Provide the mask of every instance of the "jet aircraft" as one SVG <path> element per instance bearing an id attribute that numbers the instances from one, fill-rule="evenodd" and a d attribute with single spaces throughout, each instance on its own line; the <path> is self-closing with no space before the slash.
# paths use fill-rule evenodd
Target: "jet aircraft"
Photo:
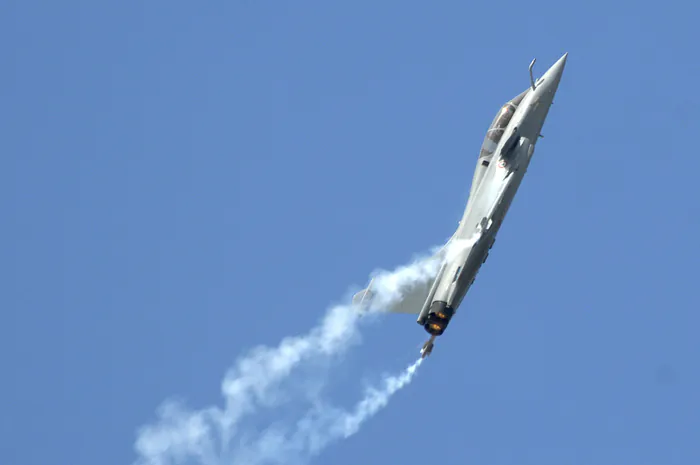
<path id="1" fill-rule="evenodd" d="M 434 258 L 440 263 L 439 270 L 432 280 L 409 288 L 400 300 L 380 310 L 396 313 L 418 314 L 417 322 L 432 336 L 421 348 L 421 357 L 425 358 L 432 352 L 436 338 L 444 333 L 483 264 L 487 259 L 506 214 L 529 165 L 562 75 L 567 58 L 567 52 L 536 81 L 533 76 L 534 59 L 529 66 L 530 87 L 502 106 L 486 133 L 477 162 L 467 203 L 462 218 L 456 231 Z M 372 298 L 372 279 L 367 288 L 354 295 L 353 302 L 363 306 L 369 304 Z M 450 246 L 454 246 L 450 254 Z"/>

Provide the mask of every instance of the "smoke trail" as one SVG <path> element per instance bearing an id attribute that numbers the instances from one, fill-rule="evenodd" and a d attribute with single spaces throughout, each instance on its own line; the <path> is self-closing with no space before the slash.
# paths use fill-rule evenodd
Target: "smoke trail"
<path id="1" fill-rule="evenodd" d="M 363 422 L 372 416 L 387 404 L 392 395 L 410 383 L 422 362 L 424 359 L 419 359 L 408 367 L 399 375 L 385 378 L 384 383 L 384 387 L 380 390 L 372 388 L 368 389 L 364 398 L 358 404 L 353 414 L 347 416 L 342 419 L 342 437 L 346 438 L 356 433 Z"/>
<path id="2" fill-rule="evenodd" d="M 387 405 L 392 395 L 410 383 L 423 360 L 419 359 L 398 375 L 384 377 L 381 388 L 368 388 L 362 398 L 351 411 L 341 410 L 329 405 L 320 404 L 309 410 L 303 418 L 297 422 L 292 432 L 288 428 L 274 427 L 267 429 L 254 440 L 239 448 L 228 463 L 235 465 L 249 465 L 302 463 L 307 459 L 316 455 L 332 442 L 341 439 L 347 438 L 355 434 L 363 423 Z"/>
<path id="3" fill-rule="evenodd" d="M 385 378 L 383 389 L 370 389 L 351 414 L 320 402 L 316 394 L 325 381 L 312 373 L 303 379 L 316 387 L 310 390 L 308 384 L 300 388 L 286 385 L 298 380 L 291 374 L 300 368 L 316 369 L 319 362 L 329 361 L 359 341 L 359 323 L 367 320 L 353 305 L 338 305 L 329 309 L 319 324 L 304 335 L 283 339 L 277 347 L 258 347 L 241 357 L 222 381 L 223 407 L 212 406 L 199 410 L 190 410 L 180 402 L 167 401 L 159 408 L 157 423 L 142 427 L 138 432 L 135 448 L 138 455 L 137 465 L 165 465 L 194 463 L 204 465 L 249 465 L 280 462 L 291 463 L 294 456 L 301 462 L 319 451 L 331 441 L 354 434 L 363 422 L 384 406 L 392 395 L 412 379 L 420 363 L 416 362 L 400 375 Z M 385 271 L 375 273 L 373 291 L 383 305 L 399 300 L 411 286 L 423 283 L 435 276 L 441 261 L 433 256 L 420 258 L 391 272 Z M 311 407 L 297 424 L 293 435 L 280 422 L 274 423 L 255 439 L 255 428 L 242 428 L 242 420 L 266 409 L 275 408 L 292 401 L 312 403 Z M 454 245 L 459 248 L 473 244 L 471 239 Z"/>

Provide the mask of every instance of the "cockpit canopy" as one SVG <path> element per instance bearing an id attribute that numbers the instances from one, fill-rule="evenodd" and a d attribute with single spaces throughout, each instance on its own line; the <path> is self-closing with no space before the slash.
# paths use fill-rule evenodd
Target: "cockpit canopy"
<path id="1" fill-rule="evenodd" d="M 506 128 L 510 122 L 517 108 L 529 90 L 528 89 L 506 103 L 501 108 L 488 129 L 487 133 L 482 145 L 479 157 L 481 159 L 490 160 L 493 156 L 498 144 L 502 137 Z"/>

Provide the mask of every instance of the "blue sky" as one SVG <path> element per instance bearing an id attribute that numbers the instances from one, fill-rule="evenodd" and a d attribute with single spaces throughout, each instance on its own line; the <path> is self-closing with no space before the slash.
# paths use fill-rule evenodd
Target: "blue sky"
<path id="1" fill-rule="evenodd" d="M 398 266 L 450 237 L 463 211 L 482 136 L 501 104 L 528 87 L 527 64 L 536 56 L 539 74 L 568 50 L 568 63 L 533 162 L 488 261 L 457 316 L 416 379 L 356 435 L 327 449 L 314 463 L 362 463 L 520 465 L 686 465 L 700 462 L 700 353 L 697 290 L 700 226 L 696 173 L 700 166 L 694 135 L 698 125 L 700 67 L 697 56 L 699 6 L 691 2 L 464 2 L 450 1 L 258 2 L 254 1 L 154 2 L 120 1 L 4 2 L 0 9 L 0 41 L 5 59 L 0 79 L 3 168 L 0 172 L 2 318 L 0 322 L 0 463 L 7 465 L 132 464 L 137 427 L 153 421 L 157 405 L 172 395 L 196 409 L 221 403 L 220 382 L 229 365 L 248 348 L 307 331 L 354 285 L 363 285 L 372 269 Z M 343 364 L 331 399 L 345 406 L 357 400 L 364 378 L 411 362 L 426 335 L 411 316 L 394 315 L 371 327 Z"/>

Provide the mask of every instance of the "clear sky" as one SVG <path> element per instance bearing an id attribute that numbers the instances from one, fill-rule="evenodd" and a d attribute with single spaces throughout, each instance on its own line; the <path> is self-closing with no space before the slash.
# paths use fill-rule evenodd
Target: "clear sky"
<path id="1" fill-rule="evenodd" d="M 483 134 L 501 104 L 528 87 L 528 63 L 536 56 L 538 74 L 568 51 L 568 63 L 531 166 L 489 258 L 457 316 L 414 381 L 356 435 L 325 450 L 313 464 L 687 465 L 700 463 L 699 216 L 697 127 L 699 122 L 698 2 L 622 2 L 306 1 L 4 1 L 0 7 L 2 167 L 0 177 L 2 311 L 0 321 L 0 463 L 4 465 L 125 465 L 133 463 L 137 428 L 154 420 L 158 404 L 175 395 L 195 409 L 221 404 L 220 383 L 237 356 L 258 344 L 275 345 L 285 336 L 305 333 L 353 286 L 363 285 L 372 269 L 396 267 L 450 237 L 462 213 Z M 410 315 L 391 315 L 371 327 L 332 376 L 341 380 L 328 397 L 342 406 L 352 405 L 366 380 L 410 364 L 426 335 Z"/>

